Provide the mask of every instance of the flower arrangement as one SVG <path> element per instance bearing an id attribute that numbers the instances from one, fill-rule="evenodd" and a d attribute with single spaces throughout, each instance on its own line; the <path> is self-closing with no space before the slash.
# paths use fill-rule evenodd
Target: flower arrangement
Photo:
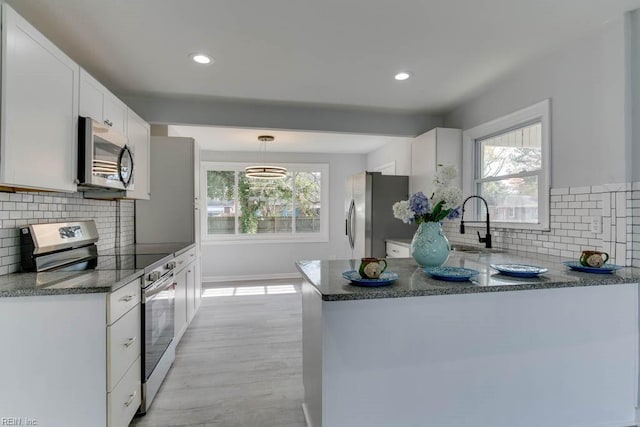
<path id="1" fill-rule="evenodd" d="M 408 224 L 415 223 L 420 224 L 424 222 L 439 222 L 445 219 L 454 219 L 460 217 L 460 205 L 462 197 L 462 191 L 458 188 L 452 185 L 452 181 L 457 177 L 457 169 L 453 166 L 446 166 L 438 164 L 434 179 L 434 191 L 429 199 L 422 192 L 418 192 L 412 195 L 409 200 L 397 201 L 393 206 L 394 217 Z"/>

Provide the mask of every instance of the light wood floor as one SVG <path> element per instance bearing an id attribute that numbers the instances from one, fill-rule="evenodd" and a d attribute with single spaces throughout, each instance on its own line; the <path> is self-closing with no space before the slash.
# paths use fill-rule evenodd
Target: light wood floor
<path id="1" fill-rule="evenodd" d="M 299 281 L 294 279 L 289 281 L 238 282 L 210 285 L 205 288 L 201 307 L 178 346 L 175 362 L 146 416 L 135 418 L 131 425 L 137 427 L 194 426 L 239 427 L 305 427 L 302 406 L 301 298 Z"/>

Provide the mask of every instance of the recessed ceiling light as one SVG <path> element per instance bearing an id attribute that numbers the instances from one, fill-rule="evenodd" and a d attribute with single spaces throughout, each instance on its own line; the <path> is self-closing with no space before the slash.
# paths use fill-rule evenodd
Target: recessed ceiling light
<path id="1" fill-rule="evenodd" d="M 398 72 L 394 77 L 396 80 L 401 81 L 409 79 L 412 76 L 407 72 Z"/>
<path id="2" fill-rule="evenodd" d="M 191 54 L 191 59 L 195 62 L 201 64 L 209 64 L 213 62 L 213 58 L 205 54 L 201 53 Z"/>

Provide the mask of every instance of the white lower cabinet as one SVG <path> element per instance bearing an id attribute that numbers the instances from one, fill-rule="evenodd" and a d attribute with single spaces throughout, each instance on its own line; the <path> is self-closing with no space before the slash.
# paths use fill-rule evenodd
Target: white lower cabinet
<path id="1" fill-rule="evenodd" d="M 141 344 L 140 340 L 141 324 L 141 306 L 138 304 L 115 323 L 107 327 L 107 350 L 108 354 L 107 363 L 107 387 L 108 391 L 113 390 L 129 368 L 141 354 Z"/>
<path id="2" fill-rule="evenodd" d="M 410 248 L 411 247 L 392 242 L 388 241 L 386 243 L 386 258 L 406 258 L 410 257 Z"/>
<path id="3" fill-rule="evenodd" d="M 121 380 L 113 390 L 107 395 L 108 417 L 108 427 L 125 427 L 129 425 L 141 403 L 141 359 L 139 356 L 129 368 Z"/>
<path id="4" fill-rule="evenodd" d="M 201 286 L 199 268 L 199 259 L 195 248 L 187 251 L 176 258 L 176 301 L 175 334 L 176 344 L 179 342 L 198 309 L 200 305 L 202 291 Z"/>
<path id="5" fill-rule="evenodd" d="M 178 343 L 187 327 L 187 291 L 186 272 L 186 268 L 181 268 L 175 275 L 176 288 L 175 289 L 175 322 L 174 326 L 175 334 L 175 342 Z"/>
<path id="6" fill-rule="evenodd" d="M 23 417 L 35 421 L 40 426 L 90 427 L 128 427 L 141 402 L 141 319 L 140 278 L 111 293 L 100 293 L 14 297 L 0 298 L 0 325 L 0 341 L 5 351 L 0 351 L 0 365 L 2 369 L 0 392 L 0 417 Z"/>
<path id="7" fill-rule="evenodd" d="M 110 306 L 108 311 L 109 315 L 107 329 L 107 427 L 127 427 L 141 404 L 141 306 L 141 281 L 138 279 L 111 294 L 109 300 Z M 129 310 L 122 313 L 122 309 Z"/>

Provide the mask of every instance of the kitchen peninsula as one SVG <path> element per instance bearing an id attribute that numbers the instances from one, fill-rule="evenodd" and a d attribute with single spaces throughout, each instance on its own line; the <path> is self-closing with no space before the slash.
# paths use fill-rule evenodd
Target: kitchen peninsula
<path id="1" fill-rule="evenodd" d="M 341 272 L 358 268 L 354 260 L 300 261 L 296 265 L 303 276 L 303 355 L 304 411 L 309 426 L 386 426 L 393 425 L 429 427 L 493 426 L 581 426 L 628 426 L 636 424 L 638 376 L 638 284 L 640 273 L 637 269 L 623 269 L 614 274 L 597 275 L 570 271 L 557 258 L 499 253 L 452 253 L 446 265 L 471 268 L 481 272 L 470 282 L 454 283 L 432 279 L 409 258 L 388 259 L 389 269 L 401 277 L 392 285 L 375 288 L 355 287 L 341 276 Z M 535 264 L 549 268 L 549 273 L 527 279 L 502 276 L 488 266 L 493 263 L 518 263 Z"/>

